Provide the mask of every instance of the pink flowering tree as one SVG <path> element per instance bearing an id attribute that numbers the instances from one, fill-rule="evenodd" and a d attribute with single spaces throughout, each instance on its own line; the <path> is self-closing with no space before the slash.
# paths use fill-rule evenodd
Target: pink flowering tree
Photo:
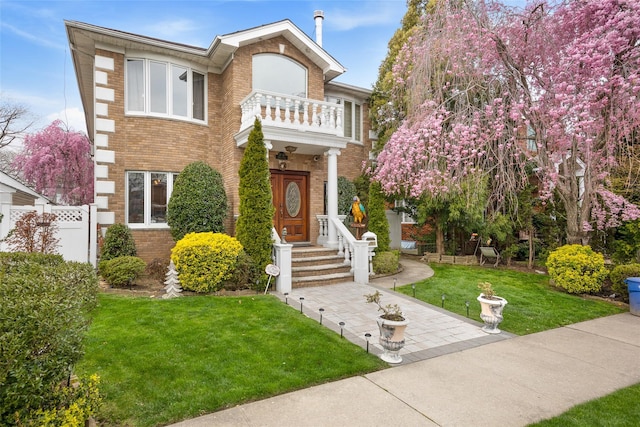
<path id="1" fill-rule="evenodd" d="M 621 145 L 632 143 L 634 132 L 640 123 L 640 2 L 633 0 L 590 0 L 563 2 L 556 6 L 537 0 L 523 10 L 508 8 L 499 3 L 440 1 L 436 13 L 425 14 L 421 29 L 405 45 L 393 66 L 397 93 L 408 103 L 407 116 L 380 153 L 374 175 L 387 193 L 415 197 L 427 195 L 437 197 L 466 188 L 471 192 L 480 175 L 489 180 L 488 211 L 517 212 L 517 192 L 526 186 L 533 171 L 540 180 L 542 198 L 549 201 L 554 193 L 563 202 L 567 221 L 567 242 L 588 243 L 590 230 L 615 227 L 626 221 L 640 217 L 639 208 L 611 191 L 609 178 Z"/>
<path id="2" fill-rule="evenodd" d="M 64 124 L 57 119 L 40 132 L 26 136 L 24 140 L 24 151 L 14 158 L 13 166 L 22 173 L 24 179 L 34 187 L 36 191 L 54 200 L 72 205 L 90 204 L 93 200 L 93 162 L 90 155 L 90 143 L 88 139 L 83 133 L 70 131 L 64 128 Z"/>

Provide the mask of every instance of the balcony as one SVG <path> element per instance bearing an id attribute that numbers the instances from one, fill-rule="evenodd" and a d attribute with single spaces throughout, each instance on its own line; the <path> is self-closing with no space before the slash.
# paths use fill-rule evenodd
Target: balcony
<path id="1" fill-rule="evenodd" d="M 344 134 L 343 123 L 343 106 L 339 104 L 263 91 L 253 91 L 240 104 L 242 113 L 241 124 L 238 134 L 252 127 L 256 116 L 259 116 L 262 122 L 263 129 L 266 127 L 303 132 L 312 132 L 329 136 L 342 138 Z"/>

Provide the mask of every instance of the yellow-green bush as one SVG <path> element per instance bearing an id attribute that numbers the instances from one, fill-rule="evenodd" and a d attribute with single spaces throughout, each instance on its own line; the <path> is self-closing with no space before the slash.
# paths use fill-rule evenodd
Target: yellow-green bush
<path id="1" fill-rule="evenodd" d="M 628 301 L 629 296 L 628 289 L 628 285 L 624 282 L 627 277 L 640 277 L 640 263 L 633 263 L 631 264 L 625 264 L 616 266 L 610 273 L 610 279 L 613 291 L 618 294 L 622 295 L 624 300 Z"/>
<path id="2" fill-rule="evenodd" d="M 26 427 L 84 427 L 86 422 L 90 417 L 95 416 L 102 403 L 102 398 L 98 388 L 100 380 L 98 374 L 93 374 L 87 379 L 78 379 L 70 385 L 60 385 L 56 387 L 53 393 L 53 400 L 56 404 L 52 404 L 47 408 L 39 408 L 30 412 L 24 416 L 16 412 L 17 424 Z"/>
<path id="3" fill-rule="evenodd" d="M 546 264 L 550 276 L 554 281 L 556 285 L 573 294 L 598 292 L 601 288 L 604 281 L 607 277 L 608 273 L 605 267 L 603 255 L 592 250 L 590 246 L 583 246 L 577 245 L 565 245 L 555 250 L 549 254 Z"/>
<path id="4" fill-rule="evenodd" d="M 202 293 L 218 291 L 224 281 L 231 278 L 235 270 L 238 257 L 243 248 L 241 244 L 234 238 L 221 233 L 204 232 L 202 233 L 190 233 L 176 243 L 171 256 L 178 272 L 183 289 Z"/>

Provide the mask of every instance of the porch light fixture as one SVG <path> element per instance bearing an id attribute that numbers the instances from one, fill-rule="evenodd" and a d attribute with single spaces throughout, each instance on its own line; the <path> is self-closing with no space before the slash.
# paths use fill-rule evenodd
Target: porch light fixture
<path id="1" fill-rule="evenodd" d="M 279 151 L 275 157 L 276 160 L 288 160 L 288 157 L 284 152 L 280 151 L 280 153 Z"/>
<path id="2" fill-rule="evenodd" d="M 292 154 L 293 153 L 297 150 L 297 147 L 293 146 L 286 146 L 285 149 L 288 153 Z"/>

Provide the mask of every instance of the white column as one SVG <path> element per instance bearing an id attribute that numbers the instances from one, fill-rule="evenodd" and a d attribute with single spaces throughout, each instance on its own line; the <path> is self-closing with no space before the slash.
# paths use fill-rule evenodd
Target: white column
<path id="1" fill-rule="evenodd" d="M 273 149 L 273 145 L 271 141 L 269 140 L 264 140 L 264 144 L 266 148 L 266 152 L 267 162 L 269 161 L 269 152 Z"/>
<path id="2" fill-rule="evenodd" d="M 337 232 L 332 220 L 338 217 L 338 194 L 337 181 L 338 177 L 337 172 L 337 156 L 341 154 L 340 149 L 332 148 L 325 152 L 325 156 L 327 156 L 327 198 L 328 220 L 328 238 L 326 246 L 332 248 L 338 248 Z"/>

